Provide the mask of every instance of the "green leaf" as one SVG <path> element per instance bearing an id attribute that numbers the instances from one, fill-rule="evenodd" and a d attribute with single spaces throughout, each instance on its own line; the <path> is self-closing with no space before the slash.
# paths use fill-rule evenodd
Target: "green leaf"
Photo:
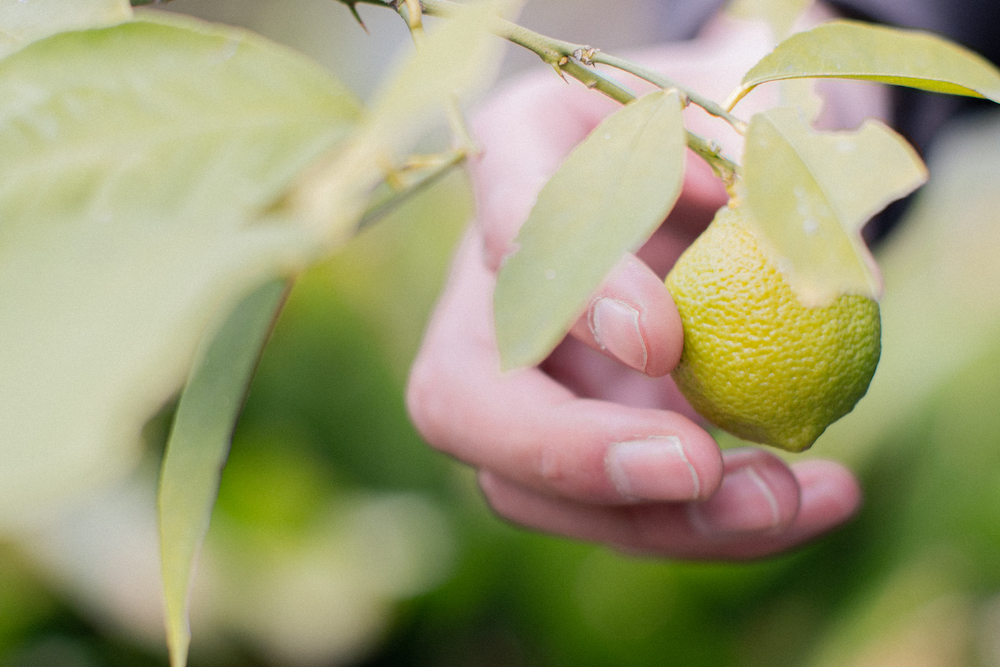
<path id="1" fill-rule="evenodd" d="M 928 162 L 933 177 L 914 201 L 898 228 L 879 250 L 879 262 L 886 279 L 886 293 L 881 305 L 883 345 L 879 368 L 865 397 L 850 416 L 831 426 L 824 438 L 824 451 L 832 447 L 832 456 L 862 470 L 881 454 L 879 445 L 909 429 L 923 430 L 928 409 L 941 410 L 938 392 L 947 391 L 949 401 L 961 395 L 953 384 L 963 368 L 994 373 L 983 361 L 1000 350 L 1000 265 L 996 260 L 996 250 L 1000 245 L 1000 202 L 996 186 L 1000 141 L 1000 115 L 978 113 L 951 124 L 938 136 Z M 952 439 L 963 444 L 958 460 L 979 448 L 974 442 Z M 983 442 L 984 446 L 995 447 L 993 437 Z M 962 378 L 962 387 L 976 386 Z"/>
<path id="2" fill-rule="evenodd" d="M 357 101 L 319 66 L 266 40 L 238 30 L 146 12 L 140 20 L 105 29 L 60 34 L 29 46 L 0 62 L 0 313 L 0 489 L 0 526 L 25 521 L 129 470 L 140 452 L 139 435 L 143 425 L 182 385 L 203 332 L 254 286 L 301 269 L 316 255 L 316 238 L 292 223 L 259 217 L 305 166 L 343 141 L 361 117 Z"/>
<path id="3" fill-rule="evenodd" d="M 808 305 L 822 305 L 845 293 L 863 294 L 877 299 L 881 293 L 881 281 L 876 265 L 861 236 L 861 227 L 887 204 L 911 192 L 927 180 L 927 170 L 913 148 L 901 137 L 879 121 L 868 121 L 855 132 L 818 132 L 810 127 L 795 109 L 778 108 L 753 116 L 748 130 L 744 159 L 745 195 L 752 214 L 779 256 L 777 265 L 783 270 L 801 300 Z"/>
<path id="4" fill-rule="evenodd" d="M 217 497 L 221 471 L 227 458 L 233 432 L 244 402 L 256 366 L 289 287 L 285 280 L 276 280 L 263 285 L 240 303 L 215 335 L 205 341 L 180 399 L 162 465 L 158 497 L 161 557 L 166 610 L 167 635 L 172 667 L 182 667 L 186 662 L 190 637 L 188 611 L 194 563 L 207 532 L 210 516 Z"/>
<path id="5" fill-rule="evenodd" d="M 837 78 L 856 79 L 915 88 L 935 92 L 986 98 L 1000 103 L 1000 70 L 983 57 L 952 42 L 928 33 L 842 20 L 821 25 L 808 31 L 793 35 L 782 42 L 747 73 L 739 89 L 731 96 L 727 106 L 731 108 L 756 86 L 771 81 L 793 78 Z"/>
<path id="6" fill-rule="evenodd" d="M 434 115 L 443 118 L 445 107 L 460 98 L 485 87 L 492 81 L 501 60 L 502 42 L 490 33 L 490 27 L 499 17 L 501 8 L 511 3 L 480 2 L 463 7 L 421 42 L 415 54 L 404 61 L 380 89 L 370 104 L 369 133 L 390 153 L 407 151 Z"/>
<path id="7" fill-rule="evenodd" d="M 788 34 L 799 15 L 811 4 L 811 0 L 736 0 L 728 6 L 726 11 L 733 16 L 744 19 L 754 19 L 766 21 L 771 27 L 777 39 Z"/>
<path id="8" fill-rule="evenodd" d="M 128 0 L 37 0 L 29 2 L 22 0 L 0 0 L 0 59 L 31 43 L 60 32 L 110 26 L 132 19 L 132 10 Z"/>
<path id="9" fill-rule="evenodd" d="M 349 147 L 306 175 L 282 203 L 283 209 L 305 220 L 309 226 L 323 234 L 333 246 L 355 231 L 349 223 L 356 222 L 367 206 L 370 192 L 388 176 L 425 131 L 435 117 L 445 118 L 447 107 L 458 103 L 459 97 L 489 83 L 501 58 L 501 42 L 489 32 L 489 27 L 498 17 L 498 8 L 511 3 L 484 2 L 462 7 L 440 27 L 420 42 L 420 48 L 403 62 L 376 95 L 364 124 Z"/>
<path id="10" fill-rule="evenodd" d="M 586 308 L 588 299 L 625 253 L 637 250 L 664 220 L 679 195 L 683 179 L 686 136 L 681 116 L 681 103 L 676 93 L 660 91 L 648 94 L 609 117 L 574 150 L 544 188 L 516 240 L 517 252 L 508 258 L 499 272 L 495 298 L 495 311 L 498 341 L 504 369 L 538 363 L 552 350 Z"/>

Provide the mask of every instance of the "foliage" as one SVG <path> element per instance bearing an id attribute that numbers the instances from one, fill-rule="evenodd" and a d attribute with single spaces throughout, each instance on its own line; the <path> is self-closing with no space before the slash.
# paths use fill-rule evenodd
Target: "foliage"
<path id="1" fill-rule="evenodd" d="M 685 140 L 679 96 L 674 93 L 653 92 L 623 109 L 593 131 L 593 139 L 581 145 L 542 190 L 530 216 L 518 235 L 519 250 L 507 260 L 499 273 L 495 300 L 498 317 L 497 332 L 507 368 L 538 363 L 537 348 L 549 351 L 564 337 L 568 324 L 580 314 L 578 301 L 563 298 L 569 290 L 592 293 L 621 257 L 621 247 L 633 247 L 647 239 L 672 208 L 680 192 L 683 177 Z M 655 173 L 657 178 L 642 178 L 643 173 Z M 566 239 L 578 240 L 567 248 Z"/>
<path id="2" fill-rule="evenodd" d="M 912 191 L 927 180 L 927 172 L 918 155 L 900 136 L 881 123 L 869 121 L 855 132 L 819 133 L 812 130 L 795 109 L 779 108 L 756 114 L 750 124 L 744 157 L 746 200 L 777 253 L 790 267 L 784 273 L 801 300 L 810 305 L 826 305 L 842 294 L 882 295 L 881 275 L 861 236 L 861 227 L 890 202 Z M 883 179 L 871 179 L 872 173 L 885 174 Z"/>
<path id="3" fill-rule="evenodd" d="M 795 109 L 775 109 L 745 121 L 733 115 L 736 103 L 755 86 L 787 78 L 843 76 L 997 100 L 1000 76 L 991 65 L 935 37 L 850 23 L 831 24 L 789 38 L 751 71 L 726 103 L 707 100 L 640 66 L 592 49 L 536 35 L 501 18 L 494 3 L 465 8 L 440 0 L 395 3 L 419 46 L 367 109 L 321 67 L 247 31 L 140 10 L 118 0 L 0 0 L 0 310 L 8 314 L 0 325 L 4 373 L 0 377 L 0 488 L 0 525 L 22 527 L 134 467 L 144 426 L 181 392 L 162 473 L 160 498 L 171 661 L 185 664 L 190 567 L 204 535 L 228 441 L 283 290 L 276 287 L 324 259 L 385 210 L 452 168 L 470 147 L 455 98 L 483 87 L 498 60 L 493 32 L 533 50 L 558 71 L 626 104 L 583 142 L 546 187 L 498 281 L 496 309 L 501 352 L 508 367 L 543 359 L 583 309 L 589 294 L 623 253 L 636 249 L 666 216 L 679 193 L 686 145 L 775 225 L 766 231 L 777 251 L 801 278 L 800 299 L 818 301 L 845 290 L 877 295 L 880 281 L 857 233 L 862 220 L 923 182 L 922 164 L 900 138 L 885 127 L 870 124 L 856 135 L 822 135 L 800 120 Z M 779 142 L 781 153 L 748 151 L 741 165 L 684 127 L 680 110 L 688 101 L 727 121 L 752 141 Z M 412 155 L 415 144 L 439 120 L 446 119 L 458 146 L 431 157 Z M 631 586 L 641 592 L 646 580 L 664 581 L 682 593 L 699 575 L 636 565 Z M 639 75 L 663 90 L 637 99 L 612 79 L 589 68 L 597 63 Z M 606 572 L 608 563 L 573 546 L 554 549 L 589 572 Z M 753 593 L 777 588 L 775 573 L 795 570 L 790 561 L 762 568 Z M 858 173 L 893 173 L 859 196 Z M 425 36 L 420 12 L 449 17 L 440 29 Z M 824 243 L 802 242 L 803 223 L 815 218 Z M 789 200 L 787 183 L 797 183 L 807 210 Z M 862 149 L 840 159 L 845 142 Z M 605 622 L 617 613 L 594 605 Z M 833 270 L 815 271 L 816 257 Z M 249 312 L 253 325 L 236 324 Z"/>

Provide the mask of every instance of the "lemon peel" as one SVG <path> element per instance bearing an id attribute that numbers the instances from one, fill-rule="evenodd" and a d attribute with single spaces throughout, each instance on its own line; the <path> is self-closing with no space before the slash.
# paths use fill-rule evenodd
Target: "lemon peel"
<path id="1" fill-rule="evenodd" d="M 772 259 L 772 250 L 738 200 L 719 210 L 708 229 L 683 253 L 665 280 L 680 313 L 684 329 L 683 356 L 671 375 L 688 401 L 708 421 L 740 438 L 796 452 L 808 449 L 829 425 L 849 412 L 866 392 L 879 360 L 881 328 L 878 303 L 865 295 L 843 294 L 824 307 L 811 307 L 802 303 Z"/>

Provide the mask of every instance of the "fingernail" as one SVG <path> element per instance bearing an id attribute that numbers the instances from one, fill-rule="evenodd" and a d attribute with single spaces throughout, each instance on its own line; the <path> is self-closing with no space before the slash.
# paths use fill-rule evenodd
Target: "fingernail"
<path id="1" fill-rule="evenodd" d="M 608 477 L 616 489 L 624 498 L 636 501 L 680 501 L 697 499 L 701 490 L 701 483 L 694 467 L 689 460 L 679 439 L 675 436 L 656 436 L 645 439 L 612 444 L 605 458 L 605 466 Z"/>
<path id="2" fill-rule="evenodd" d="M 606 297 L 597 300 L 589 311 L 589 326 L 597 343 L 627 365 L 641 371 L 645 370 L 648 359 L 647 348 L 639 327 L 639 312 L 627 303 Z"/>
<path id="3" fill-rule="evenodd" d="M 689 505 L 689 517 L 696 529 L 707 536 L 719 537 L 767 531 L 778 526 L 780 519 L 780 510 L 774 493 L 758 472 L 751 466 L 745 466 L 725 476 L 719 489 L 708 501 Z"/>

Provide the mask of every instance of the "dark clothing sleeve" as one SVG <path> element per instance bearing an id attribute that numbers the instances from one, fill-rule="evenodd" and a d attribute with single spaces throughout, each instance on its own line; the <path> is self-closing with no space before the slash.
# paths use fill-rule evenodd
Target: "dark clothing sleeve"
<path id="1" fill-rule="evenodd" d="M 847 15 L 903 27 L 927 30 L 944 36 L 983 55 L 995 63 L 1000 63 L 1000 2 L 996 0 L 836 0 L 832 5 Z M 936 132 L 947 119 L 957 113 L 985 106 L 983 102 L 957 97 L 916 92 L 908 89 L 895 90 L 895 123 L 898 129 L 905 134 L 921 149 L 926 149 Z"/>
<path id="2" fill-rule="evenodd" d="M 1000 41 L 997 37 L 997 29 L 1000 25 L 1000 4 L 995 0 L 836 0 L 832 5 L 841 8 L 848 13 L 885 23 L 937 32 L 978 52 L 995 62 L 1000 61 Z"/>
<path id="3" fill-rule="evenodd" d="M 830 4 L 846 15 L 902 27 L 926 30 L 946 37 L 980 54 L 1000 65 L 1000 2 L 996 0 L 835 0 Z M 992 102 L 971 98 L 929 93 L 901 87 L 893 89 L 893 125 L 924 154 L 931 148 L 935 136 L 949 118 L 994 106 Z M 891 205 L 868 224 L 864 235 L 873 243 L 881 239 L 898 223 L 913 197 L 909 197 Z"/>

